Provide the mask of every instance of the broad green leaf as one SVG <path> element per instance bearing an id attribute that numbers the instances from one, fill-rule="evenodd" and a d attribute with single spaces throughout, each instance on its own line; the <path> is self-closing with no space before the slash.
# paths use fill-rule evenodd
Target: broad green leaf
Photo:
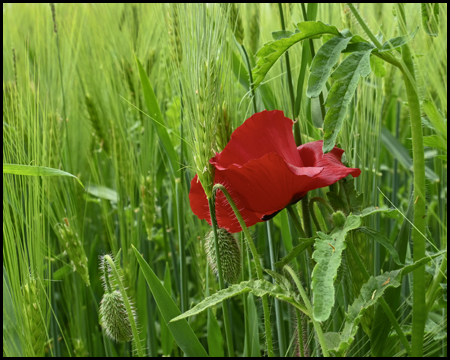
<path id="1" fill-rule="evenodd" d="M 17 320 L 16 315 L 15 317 L 16 310 L 14 309 L 15 305 L 12 298 L 10 285 L 6 269 L 3 265 L 3 346 L 4 356 L 13 357 L 23 357 L 23 352 L 21 342 L 20 343 L 21 334 L 23 330 Z"/>
<path id="2" fill-rule="evenodd" d="M 423 138 L 423 142 L 425 146 L 427 146 L 439 149 L 440 150 L 447 151 L 447 144 L 443 139 L 441 136 L 436 135 L 432 135 L 430 136 L 426 136 Z"/>
<path id="3" fill-rule="evenodd" d="M 384 52 L 392 50 L 400 47 L 404 45 L 414 38 L 417 32 L 419 27 L 415 27 L 417 28 L 409 34 L 396 37 L 387 41 L 383 44 L 381 50 L 380 48 L 379 52 Z"/>
<path id="4" fill-rule="evenodd" d="M 301 253 L 313 244 L 315 240 L 315 238 L 310 238 L 308 239 L 302 239 L 301 238 L 302 242 L 301 244 L 296 246 L 284 257 L 279 261 L 274 264 L 275 266 L 279 267 L 283 267 L 295 258 Z"/>
<path id="5" fill-rule="evenodd" d="M 315 250 L 313 254 L 313 259 L 317 262 L 312 273 L 312 283 L 311 287 L 313 292 L 313 316 L 318 321 L 326 321 L 330 315 L 335 299 L 335 292 L 333 283 L 337 275 L 337 271 L 341 263 L 342 257 L 342 251 L 346 248 L 345 237 L 349 231 L 358 228 L 361 224 L 361 220 L 359 216 L 349 215 L 346 220 L 345 225 L 341 228 L 335 228 L 329 235 L 321 232 L 317 232 L 318 237 L 315 242 Z"/>
<path id="6" fill-rule="evenodd" d="M 345 53 L 362 52 L 370 51 L 371 50 L 375 50 L 375 47 L 371 44 L 367 42 L 352 42 L 341 52 Z M 352 39 L 353 40 L 355 37 L 352 38 Z"/>
<path id="7" fill-rule="evenodd" d="M 283 38 L 288 38 L 294 34 L 292 31 L 286 30 L 279 30 L 281 31 L 276 31 L 272 32 L 272 36 L 274 40 L 279 40 Z"/>
<path id="8" fill-rule="evenodd" d="M 373 72 L 377 77 L 383 77 L 385 76 L 387 72 L 385 67 L 384 65 L 384 61 L 380 58 L 373 55 L 371 55 L 370 58 L 370 65 Z"/>
<path id="9" fill-rule="evenodd" d="M 325 104 L 329 109 L 324 120 L 324 133 L 323 152 L 328 153 L 334 148 L 336 139 L 338 134 L 341 130 L 347 109 L 354 95 L 360 77 L 367 77 L 370 73 L 370 55 L 372 50 L 364 52 L 359 52 L 351 53 L 338 67 L 331 76 L 335 81 L 328 94 Z"/>
<path id="10" fill-rule="evenodd" d="M 431 123 L 433 127 L 437 133 L 443 135 L 447 140 L 447 126 L 446 121 L 437 108 L 434 102 L 431 101 L 427 99 L 424 99 L 422 105 L 424 111 Z"/>
<path id="11" fill-rule="evenodd" d="M 195 334 L 185 319 L 176 323 L 169 323 L 173 319 L 179 316 L 181 313 L 177 306 L 169 295 L 159 279 L 148 264 L 133 245 L 132 246 L 133 250 L 138 261 L 142 272 L 152 293 L 163 318 L 178 345 L 185 354 L 190 357 L 207 357 L 208 355 Z"/>
<path id="12" fill-rule="evenodd" d="M 101 185 L 89 184 L 87 187 L 86 192 L 96 197 L 107 200 L 112 201 L 117 203 L 119 201 L 119 197 L 118 193 L 114 190 L 107 187 Z"/>
<path id="13" fill-rule="evenodd" d="M 136 61 L 138 66 L 140 78 L 147 110 L 149 112 L 150 118 L 153 124 L 163 148 L 169 160 L 170 168 L 174 177 L 178 177 L 177 173 L 178 167 L 178 157 L 176 153 L 167 130 L 156 98 L 148 77 L 138 58 L 136 56 Z"/>
<path id="14" fill-rule="evenodd" d="M 297 43 L 303 40 L 320 36 L 324 34 L 330 34 L 339 35 L 339 32 L 335 26 L 327 25 L 321 22 L 307 21 L 298 24 L 298 28 L 300 32 L 294 34 L 288 38 L 284 38 L 266 43 L 257 53 L 256 56 L 258 59 L 255 68 L 251 71 L 253 72 L 254 88 L 256 89 L 264 79 L 268 72 L 282 55 L 291 47 Z"/>
<path id="15" fill-rule="evenodd" d="M 352 343 L 358 329 L 358 326 L 365 311 L 377 302 L 380 297 L 384 294 L 385 290 L 391 287 L 396 287 L 400 286 L 402 277 L 413 271 L 433 259 L 447 252 L 443 251 L 420 260 L 415 263 L 398 270 L 387 272 L 376 277 L 371 276 L 367 283 L 362 286 L 358 297 L 349 308 L 345 317 L 346 321 L 341 336 L 340 346 L 330 349 L 335 355 L 342 356 L 348 349 Z"/>
<path id="16" fill-rule="evenodd" d="M 412 159 L 407 149 L 391 134 L 389 130 L 382 126 L 381 133 L 381 139 L 383 144 L 392 155 L 393 157 L 397 159 L 402 166 L 407 170 L 412 171 L 413 167 Z M 431 170 L 428 166 L 425 166 L 425 174 L 428 180 L 435 182 L 439 181 L 438 175 Z"/>
<path id="17" fill-rule="evenodd" d="M 335 36 L 324 44 L 318 51 L 313 60 L 310 69 L 311 73 L 309 77 L 306 95 L 311 98 L 318 97 L 331 73 L 332 69 L 337 62 L 341 53 L 347 46 L 351 39 L 351 37 Z"/>
<path id="18" fill-rule="evenodd" d="M 339 346 L 341 337 L 340 338 L 340 334 L 336 332 L 329 332 L 324 334 L 325 339 L 327 346 L 328 349 L 333 349 Z"/>
<path id="19" fill-rule="evenodd" d="M 401 266 L 403 265 L 399 258 L 399 256 L 397 252 L 387 237 L 385 236 L 380 232 L 376 230 L 365 227 L 361 227 L 356 230 L 363 233 L 371 238 L 375 241 L 379 243 L 389 252 L 396 264 Z"/>
<path id="20" fill-rule="evenodd" d="M 429 36 L 437 37 L 439 33 L 439 3 L 421 3 L 421 10 L 422 24 L 425 31 Z"/>
<path id="21" fill-rule="evenodd" d="M 265 295 L 268 295 L 290 303 L 297 307 L 302 306 L 294 300 L 291 293 L 283 289 L 277 285 L 264 280 L 250 280 L 248 281 L 244 281 L 239 284 L 236 284 L 215 293 L 202 301 L 191 309 L 180 315 L 172 319 L 171 322 L 175 322 L 200 313 L 205 310 L 221 303 L 225 300 L 233 297 L 237 295 L 244 294 L 250 292 L 256 296 L 261 297 Z"/>
<path id="22" fill-rule="evenodd" d="M 3 164 L 3 173 L 18 175 L 33 176 L 67 176 L 75 178 L 80 184 L 84 188 L 82 183 L 79 178 L 74 175 L 64 171 L 57 169 L 47 167 L 39 166 L 24 165 L 12 164 Z"/>

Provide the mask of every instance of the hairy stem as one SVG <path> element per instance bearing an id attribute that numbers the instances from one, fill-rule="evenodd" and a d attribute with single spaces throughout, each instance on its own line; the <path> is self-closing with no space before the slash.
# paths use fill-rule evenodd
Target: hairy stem
<path id="1" fill-rule="evenodd" d="M 378 49 L 382 49 L 382 45 L 375 36 L 369 28 L 365 21 L 362 18 L 358 11 L 352 3 L 347 3 L 348 6 L 352 12 L 355 18 L 358 22 L 364 31 Z"/>
<path id="2" fill-rule="evenodd" d="M 217 266 L 219 282 L 219 286 L 220 290 L 225 288 L 222 269 L 221 259 L 219 250 L 217 230 L 217 225 L 215 211 L 215 193 L 213 190 L 213 195 L 209 200 L 208 198 L 211 217 L 211 221 L 213 230 L 215 250 L 217 262 Z M 223 300 L 222 307 L 224 319 L 225 333 L 229 357 L 234 357 L 234 348 L 233 344 L 228 310 L 228 300 Z"/>
<path id="3" fill-rule="evenodd" d="M 258 254 L 257 250 L 250 233 L 235 203 L 224 186 L 220 184 L 215 184 L 213 190 L 213 194 L 218 190 L 222 191 L 226 197 L 236 216 L 243 231 L 250 249 L 253 256 L 257 274 L 259 280 L 264 280 L 262 267 L 260 258 Z M 264 319 L 265 332 L 267 344 L 268 357 L 272 357 L 274 356 L 272 339 L 272 335 L 270 323 L 270 313 L 268 303 L 268 295 L 264 295 L 262 298 L 263 305 Z"/>

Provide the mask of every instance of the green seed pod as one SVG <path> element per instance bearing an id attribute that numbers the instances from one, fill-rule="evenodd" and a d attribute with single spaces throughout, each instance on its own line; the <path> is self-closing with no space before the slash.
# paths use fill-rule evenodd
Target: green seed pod
<path id="1" fill-rule="evenodd" d="M 333 225 L 339 228 L 343 227 L 345 223 L 346 219 L 346 218 L 345 214 L 341 211 L 338 211 L 332 214 L 332 221 Z"/>
<path id="2" fill-rule="evenodd" d="M 100 308 L 99 312 L 100 318 L 100 323 L 106 334 L 112 339 L 119 342 L 126 342 L 132 340 L 132 330 L 122 295 L 118 289 L 110 293 L 105 293 L 100 304 Z"/>
<path id="3" fill-rule="evenodd" d="M 218 228 L 217 231 L 219 252 L 221 260 L 223 274 L 224 280 L 230 283 L 237 283 L 239 279 L 241 271 L 241 253 L 239 245 L 233 235 L 223 228 Z M 218 273 L 216 253 L 215 251 L 214 234 L 212 230 L 206 235 L 205 248 L 208 264 L 216 275 Z"/>

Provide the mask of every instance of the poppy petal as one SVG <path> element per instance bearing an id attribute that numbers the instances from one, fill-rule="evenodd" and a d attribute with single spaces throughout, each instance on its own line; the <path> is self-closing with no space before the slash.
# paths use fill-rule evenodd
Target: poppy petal
<path id="1" fill-rule="evenodd" d="M 216 195 L 216 217 L 219 227 L 227 229 L 229 232 L 234 233 L 242 231 L 242 229 L 232 209 L 223 193 L 219 190 Z M 201 219 L 205 219 L 211 226 L 211 220 L 208 201 L 206 195 L 197 175 L 196 174 L 191 183 L 191 189 L 189 195 L 191 210 Z M 221 176 L 221 174 L 216 171 L 215 178 L 215 183 L 219 183 L 225 186 L 228 191 L 235 202 L 245 222 L 247 227 L 249 227 L 261 221 L 263 214 L 259 214 L 247 209 L 243 206 L 243 202 L 240 195 L 231 187 L 228 181 Z"/>
<path id="2" fill-rule="evenodd" d="M 269 111 L 265 110 L 253 115 L 234 131 L 229 142 L 222 152 L 218 153 L 209 161 L 218 169 L 222 170 L 227 168 L 232 165 L 238 165 L 242 166 L 251 160 L 258 159 L 269 153 L 274 153 L 278 155 L 288 163 L 295 166 L 300 167 L 303 165 L 297 151 L 294 138 L 292 132 L 292 120 L 284 116 L 284 112 L 279 110 Z"/>
<path id="3" fill-rule="evenodd" d="M 308 191 L 319 188 L 331 185 L 351 174 L 354 177 L 358 177 L 362 171 L 357 168 L 349 168 L 342 164 L 341 159 L 344 150 L 334 147 L 328 154 L 323 154 L 322 145 L 323 147 L 323 140 L 307 143 L 298 147 L 298 152 L 305 166 L 312 167 L 321 167 L 324 169 L 315 179 Z"/>
<path id="4" fill-rule="evenodd" d="M 297 167 L 287 163 L 281 156 L 270 152 L 259 159 L 251 160 L 243 166 L 231 165 L 227 169 L 223 170 L 216 169 L 216 173 L 221 174 L 232 185 L 234 190 L 242 196 L 242 200 L 245 201 L 245 207 L 251 210 L 265 215 L 269 215 L 284 208 L 294 200 L 297 201 L 313 184 L 317 176 L 322 172 L 323 168 L 319 167 Z"/>

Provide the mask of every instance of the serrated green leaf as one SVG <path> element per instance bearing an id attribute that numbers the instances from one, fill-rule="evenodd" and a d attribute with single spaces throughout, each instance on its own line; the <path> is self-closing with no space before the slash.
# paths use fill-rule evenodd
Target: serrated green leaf
<path id="1" fill-rule="evenodd" d="M 376 77 L 383 77 L 385 76 L 387 72 L 385 67 L 384 65 L 384 61 L 378 57 L 371 55 L 370 60 L 370 62 L 371 68 Z"/>
<path id="2" fill-rule="evenodd" d="M 421 3 L 421 10 L 422 24 L 425 31 L 429 36 L 437 37 L 439 33 L 439 3 Z"/>
<path id="3" fill-rule="evenodd" d="M 117 203 L 119 201 L 119 197 L 118 193 L 114 190 L 104 186 L 92 184 L 89 184 L 86 189 L 86 192 L 96 197 L 107 200 L 112 201 Z"/>
<path id="4" fill-rule="evenodd" d="M 447 151 L 447 144 L 440 136 L 436 135 L 432 135 L 430 136 L 426 136 L 423 138 L 423 142 L 425 146 L 436 148 L 440 150 Z"/>
<path id="5" fill-rule="evenodd" d="M 336 228 L 328 235 L 321 232 L 316 232 L 319 236 L 315 242 L 315 250 L 312 256 L 316 263 L 312 273 L 313 309 L 313 316 L 318 321 L 324 321 L 328 319 L 335 301 L 335 292 L 333 283 L 337 275 L 337 271 L 341 263 L 342 257 L 342 251 L 346 248 L 345 237 L 349 231 L 358 228 L 361 224 L 361 220 L 359 216 L 349 215 L 346 220 L 345 225 L 341 228 Z"/>
<path id="6" fill-rule="evenodd" d="M 284 30 L 279 30 L 281 31 L 276 31 L 272 32 L 272 36 L 274 40 L 279 40 L 283 38 L 288 38 L 294 34 L 292 31 Z"/>
<path id="7" fill-rule="evenodd" d="M 47 167 L 39 166 L 24 165 L 14 164 L 3 164 L 3 173 L 6 174 L 22 175 L 29 176 L 66 176 L 75 178 L 80 184 L 84 189 L 84 186 L 78 177 L 74 175 L 64 171 L 57 169 Z"/>
<path id="8" fill-rule="evenodd" d="M 306 95 L 311 98 L 318 97 L 331 73 L 332 69 L 337 62 L 341 53 L 347 46 L 351 39 L 341 36 L 335 36 L 324 44 L 318 51 L 313 60 L 310 69 L 311 73 L 309 77 Z"/>
<path id="9" fill-rule="evenodd" d="M 359 52 L 351 53 L 338 67 L 331 76 L 335 81 L 328 94 L 325 104 L 329 109 L 324 120 L 324 131 L 323 154 L 328 153 L 334 148 L 336 139 L 338 134 L 341 130 L 347 109 L 354 95 L 360 77 L 365 77 L 369 75 L 370 71 L 370 54 L 372 50 L 364 52 Z"/>
<path id="10" fill-rule="evenodd" d="M 168 323 L 174 318 L 180 315 L 181 313 L 177 306 L 149 265 L 132 244 L 132 248 L 140 266 L 140 268 L 145 277 L 147 282 L 163 318 L 177 343 L 181 349 L 187 356 L 198 357 L 207 357 L 208 355 L 195 334 L 185 319 L 176 323 Z"/>
<path id="11" fill-rule="evenodd" d="M 272 277 L 275 281 L 275 283 L 283 289 L 287 291 L 291 291 L 291 284 L 289 280 L 285 277 L 284 276 L 269 269 L 264 269 L 264 271 Z"/>
<path id="12" fill-rule="evenodd" d="M 303 240 L 301 244 L 296 246 L 284 257 L 278 262 L 277 261 L 274 265 L 277 267 L 283 267 L 295 258 L 301 253 L 313 244 L 315 240 L 315 238 L 310 238 L 308 239 L 301 239 Z"/>
<path id="13" fill-rule="evenodd" d="M 358 326 L 365 311 L 372 306 L 373 306 L 389 287 L 396 287 L 400 286 L 402 277 L 413 271 L 433 259 L 447 252 L 443 251 L 424 258 L 415 263 L 398 270 L 387 272 L 376 277 L 371 276 L 369 280 L 361 287 L 360 294 L 354 302 L 349 308 L 345 317 L 346 321 L 341 336 L 340 346 L 330 349 L 334 355 L 341 356 L 348 350 L 353 341 L 358 329 Z"/>
<path id="14" fill-rule="evenodd" d="M 261 297 L 267 294 L 271 296 L 288 302 L 297 306 L 301 306 L 293 300 L 293 294 L 283 289 L 279 286 L 263 280 L 249 280 L 231 286 L 225 289 L 219 291 L 205 299 L 191 309 L 180 315 L 172 319 L 171 323 L 178 321 L 197 314 L 209 308 L 219 304 L 225 300 L 238 295 L 250 292 L 256 296 Z"/>
<path id="15" fill-rule="evenodd" d="M 446 141 L 447 139 L 447 126 L 446 121 L 437 108 L 434 102 L 424 98 L 422 105 L 424 111 L 431 123 L 435 131 L 439 134 L 443 135 Z"/>
<path id="16" fill-rule="evenodd" d="M 373 50 L 377 49 L 373 46 L 373 45 L 367 42 L 352 42 L 341 52 L 345 53 L 362 52 Z M 353 40 L 355 37 L 352 38 L 352 39 Z"/>
<path id="17" fill-rule="evenodd" d="M 151 121 L 158 135 L 158 137 L 169 160 L 170 169 L 173 175 L 173 178 L 178 177 L 177 173 L 178 167 L 178 157 L 176 153 L 167 130 L 156 98 L 148 77 L 138 58 L 136 56 L 136 62 L 138 66 L 140 78 L 147 110 L 150 116 Z"/>
<path id="18" fill-rule="evenodd" d="M 400 261 L 399 256 L 397 252 L 387 237 L 385 236 L 380 232 L 376 230 L 365 227 L 359 227 L 357 230 L 368 236 L 383 246 L 390 254 L 397 265 L 403 266 L 404 264 Z"/>
<path id="19" fill-rule="evenodd" d="M 414 38 L 417 32 L 419 27 L 417 27 L 414 31 L 409 34 L 396 37 L 387 41 L 383 44 L 381 50 L 380 48 L 379 53 L 389 51 L 400 47 L 404 45 Z"/>
<path id="20" fill-rule="evenodd" d="M 282 55 L 291 47 L 297 43 L 303 40 L 323 35 L 324 34 L 332 34 L 339 35 L 339 32 L 335 26 L 327 25 L 321 22 L 308 21 L 297 24 L 300 32 L 294 34 L 288 38 L 284 38 L 266 43 L 257 53 L 256 56 L 258 59 L 255 68 L 252 70 L 255 90 L 261 83 L 268 72 Z"/>
<path id="21" fill-rule="evenodd" d="M 412 159 L 409 154 L 408 150 L 392 135 L 389 130 L 382 126 L 381 133 L 381 139 L 383 144 L 392 155 L 393 157 L 397 159 L 402 166 L 407 170 L 412 171 L 413 167 Z M 435 182 L 439 181 L 439 178 L 437 174 L 427 166 L 425 166 L 425 174 L 428 180 Z"/>

